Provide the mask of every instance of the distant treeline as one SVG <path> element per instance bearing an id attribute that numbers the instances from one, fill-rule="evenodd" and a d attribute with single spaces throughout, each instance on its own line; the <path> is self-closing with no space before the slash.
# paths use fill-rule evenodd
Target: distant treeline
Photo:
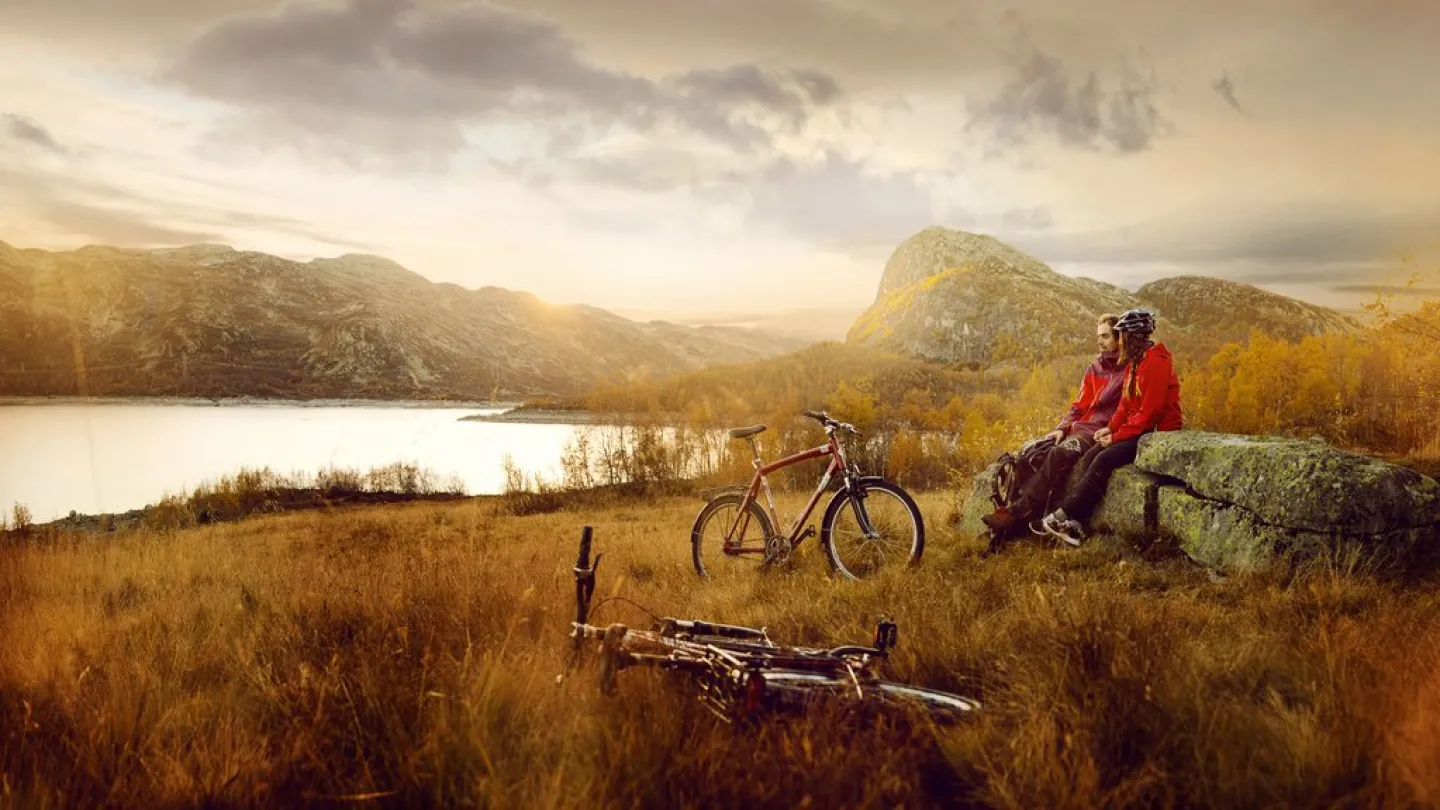
<path id="1" fill-rule="evenodd" d="M 746 481 L 752 469 L 748 444 L 728 439 L 720 429 L 752 424 L 769 426 L 758 439 L 763 457 L 770 460 L 823 443 L 823 433 L 799 411 L 820 408 L 862 430 L 865 436 L 850 441 L 851 452 L 867 472 L 882 473 L 918 489 L 962 485 L 1002 452 L 1052 428 L 1073 396 L 1089 356 L 1078 355 L 1033 365 L 1005 364 L 983 371 L 947 367 L 845 344 L 826 342 L 787 356 L 747 364 L 714 367 L 661 379 L 603 386 L 578 399 L 543 402 L 545 408 L 575 408 L 631 415 L 626 426 L 583 428 L 565 452 L 562 481 L 542 482 L 511 469 L 511 489 L 578 488 L 627 482 L 695 481 L 702 485 Z M 1246 342 L 1226 344 L 1209 357 L 1177 356 L 1187 427 L 1224 432 L 1323 438 L 1335 446 L 1384 456 L 1435 460 L 1440 453 L 1440 308 L 1428 305 L 1413 315 L 1385 318 L 1380 327 L 1354 335 L 1325 335 L 1287 342 L 1254 330 Z M 781 488 L 813 487 L 821 461 L 784 470 L 772 480 Z"/>

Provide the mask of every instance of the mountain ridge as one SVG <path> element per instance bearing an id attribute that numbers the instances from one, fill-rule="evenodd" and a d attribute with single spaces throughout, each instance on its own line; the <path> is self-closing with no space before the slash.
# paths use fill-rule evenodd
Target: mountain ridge
<path id="1" fill-rule="evenodd" d="M 144 250 L 90 244 L 68 252 L 0 247 L 0 395 L 277 396 L 293 398 L 492 399 L 577 393 L 599 382 L 634 375 L 675 373 L 716 362 L 739 362 L 777 355 L 800 347 L 797 341 L 741 328 L 694 329 L 682 326 L 636 323 L 594 306 L 549 304 L 530 293 L 491 286 L 472 289 L 429 280 L 385 257 L 361 254 L 298 261 L 213 243 Z"/>
<path id="2" fill-rule="evenodd" d="M 873 303 L 853 324 L 845 339 L 933 362 L 984 365 L 1011 360 L 1033 360 L 1086 351 L 1093 345 L 1093 327 L 1100 314 L 1144 307 L 1157 314 L 1158 338 L 1191 354 L 1207 356 L 1226 342 L 1244 342 L 1253 327 L 1288 340 L 1328 333 L 1354 333 L 1364 328 L 1357 320 L 1336 311 L 1238 282 L 1190 274 L 1151 281 L 1132 292 L 1104 281 L 1061 274 L 1037 258 L 991 236 L 931 226 L 917 232 L 896 247 L 886 264 Z"/>

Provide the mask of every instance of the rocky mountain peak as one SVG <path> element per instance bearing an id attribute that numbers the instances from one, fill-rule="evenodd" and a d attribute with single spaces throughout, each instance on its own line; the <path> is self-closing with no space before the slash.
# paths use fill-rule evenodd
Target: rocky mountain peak
<path id="1" fill-rule="evenodd" d="M 912 357 L 939 362 L 987 365 L 1008 360 L 1034 360 L 1092 351 L 1094 326 L 1101 315 L 1144 306 L 1156 314 L 1161 328 L 1156 337 L 1174 346 L 1177 342 L 1197 353 L 1209 352 L 1228 341 L 1245 341 L 1253 327 L 1287 339 L 1332 332 L 1351 332 L 1362 327 L 1340 313 L 1236 282 L 1192 275 L 1153 281 L 1134 292 L 1092 279 L 1061 275 L 1036 258 L 987 235 L 930 226 L 898 245 L 885 266 L 875 302 L 857 319 L 846 337 L 849 341 L 873 345 Z"/>
<path id="2" fill-rule="evenodd" d="M 950 269 L 981 265 L 1004 270 L 1020 277 L 1037 279 L 1054 272 L 1037 259 L 988 235 L 931 226 L 906 239 L 893 252 L 885 267 L 877 296 L 877 302 L 887 294 L 904 288 Z"/>

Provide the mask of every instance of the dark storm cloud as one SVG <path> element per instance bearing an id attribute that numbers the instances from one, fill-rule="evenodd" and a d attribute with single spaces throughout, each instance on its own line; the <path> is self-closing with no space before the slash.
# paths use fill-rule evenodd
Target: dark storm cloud
<path id="1" fill-rule="evenodd" d="M 695 102 L 737 106 L 755 104 L 772 110 L 790 119 L 797 126 L 814 106 L 834 103 L 841 98 L 841 88 L 832 76 L 813 70 L 788 71 L 778 74 L 765 71 L 753 64 L 740 64 L 721 69 L 704 69 L 691 71 L 675 79 L 673 84 Z"/>
<path id="2" fill-rule="evenodd" d="M 554 23 L 477 2 L 427 7 L 405 0 L 352 0 L 339 6 L 291 3 L 270 14 L 239 17 L 219 23 L 198 37 L 166 74 L 169 79 L 193 91 L 240 105 L 309 130 L 365 141 L 373 123 L 385 137 L 377 146 L 391 150 L 406 146 L 396 131 L 412 132 L 421 148 L 458 147 L 463 124 L 472 121 L 502 121 L 517 118 L 583 119 L 600 130 L 618 124 L 647 133 L 673 127 L 745 151 L 765 148 L 776 131 L 792 131 L 803 125 L 814 110 L 839 103 L 844 94 L 833 76 L 810 69 L 770 69 L 751 64 L 695 70 L 658 80 L 606 67 L 585 56 L 578 44 Z"/>
<path id="3" fill-rule="evenodd" d="M 67 151 L 49 131 L 31 118 L 11 113 L 0 113 L 0 131 L 9 137 L 56 153 L 63 153 Z"/>
<path id="4" fill-rule="evenodd" d="M 1235 95 L 1235 91 L 1233 83 L 1227 72 L 1219 79 L 1215 80 L 1212 84 L 1212 89 L 1217 93 L 1234 109 L 1242 114 L 1246 112 L 1237 99 Z"/>
<path id="5" fill-rule="evenodd" d="M 1103 81 L 1095 70 L 1079 75 L 1058 56 L 1044 51 L 1034 42 L 1027 25 L 1017 13 L 1011 13 L 1008 21 L 1017 28 L 1005 83 L 989 97 L 966 105 L 971 118 L 969 128 L 989 129 L 1004 142 L 1023 145 L 1038 136 L 1054 137 L 1062 145 L 1089 149 L 1107 146 L 1122 153 L 1140 152 L 1150 148 L 1156 138 L 1168 133 L 1173 126 L 1156 105 L 1156 80 L 1126 61 L 1113 77 Z"/>

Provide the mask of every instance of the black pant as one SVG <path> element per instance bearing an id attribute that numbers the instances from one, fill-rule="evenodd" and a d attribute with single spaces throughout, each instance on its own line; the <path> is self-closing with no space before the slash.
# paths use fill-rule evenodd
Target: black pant
<path id="1" fill-rule="evenodd" d="M 1057 488 L 1063 488 L 1077 462 L 1096 446 L 1093 437 L 1086 435 L 1074 435 L 1065 438 L 1047 451 L 1037 472 L 1021 486 L 1014 505 L 1011 511 L 1020 519 L 1028 520 L 1043 515 L 1048 509 Z"/>
<path id="2" fill-rule="evenodd" d="M 1111 475 L 1118 468 L 1134 462 L 1137 455 L 1139 436 L 1104 447 L 1097 444 L 1088 451 L 1082 463 L 1083 474 L 1074 491 L 1060 504 L 1067 517 L 1085 523 L 1103 498 Z"/>

